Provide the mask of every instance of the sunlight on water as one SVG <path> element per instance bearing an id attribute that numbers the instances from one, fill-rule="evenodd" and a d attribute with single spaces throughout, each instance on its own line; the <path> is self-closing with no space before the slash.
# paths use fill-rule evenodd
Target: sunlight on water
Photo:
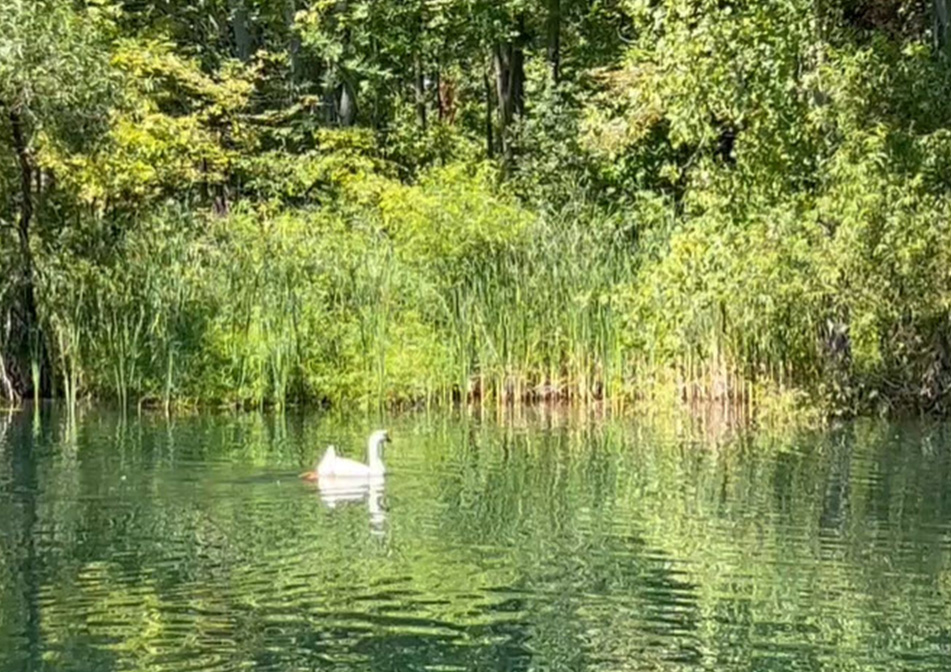
<path id="1" fill-rule="evenodd" d="M 951 657 L 951 435 L 944 425 L 861 423 L 808 434 L 711 436 L 667 423 L 554 416 L 545 413 L 501 424 L 453 415 L 392 418 L 385 487 L 373 497 L 333 498 L 297 478 L 332 441 L 348 456 L 363 459 L 365 438 L 375 424 L 295 416 L 209 415 L 172 419 L 87 412 L 72 429 L 58 413 L 0 415 L 0 669 L 5 670 L 897 670 L 945 670 Z"/>

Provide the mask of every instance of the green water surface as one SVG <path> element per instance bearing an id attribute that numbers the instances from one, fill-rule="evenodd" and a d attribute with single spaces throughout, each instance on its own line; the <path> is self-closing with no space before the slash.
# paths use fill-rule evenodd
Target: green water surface
<path id="1" fill-rule="evenodd" d="M 331 441 L 347 456 L 363 458 L 365 436 L 381 422 L 317 417 L 214 414 L 172 418 L 86 411 L 72 423 L 54 409 L 0 415 L 0 670 L 646 670 L 951 670 L 951 432 L 943 424 L 862 422 L 821 431 L 727 435 L 677 423 L 537 412 L 499 422 L 460 414 L 407 416 L 385 420 L 395 441 L 385 457 L 389 471 L 382 490 L 329 494 L 296 478 Z"/>

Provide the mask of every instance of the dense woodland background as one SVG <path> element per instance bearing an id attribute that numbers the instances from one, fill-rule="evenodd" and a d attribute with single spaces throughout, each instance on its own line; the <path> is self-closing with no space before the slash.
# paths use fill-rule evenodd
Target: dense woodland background
<path id="1" fill-rule="evenodd" d="M 112 398 L 124 404 L 220 403 L 250 405 L 301 403 L 394 404 L 485 400 L 678 398 L 816 406 L 835 412 L 946 411 L 951 395 L 951 25 L 947 0 L 462 0 L 4 0 L 0 5 L 0 399 L 47 396 Z"/>

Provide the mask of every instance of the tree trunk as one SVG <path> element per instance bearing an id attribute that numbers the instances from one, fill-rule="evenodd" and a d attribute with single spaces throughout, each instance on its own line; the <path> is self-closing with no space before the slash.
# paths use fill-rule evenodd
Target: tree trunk
<path id="1" fill-rule="evenodd" d="M 561 5 L 560 0 L 549 0 L 548 5 L 547 28 L 547 58 L 551 72 L 553 82 L 558 83 L 560 75 L 560 49 Z"/>
<path id="2" fill-rule="evenodd" d="M 421 129 L 425 130 L 427 126 L 427 116 L 425 94 L 425 82 L 423 69 L 420 54 L 417 52 L 414 56 L 414 83 L 416 112 L 417 120 Z"/>
<path id="3" fill-rule="evenodd" d="M 454 123 L 456 113 L 455 90 L 455 83 L 451 78 L 446 76 L 440 72 L 436 72 L 438 108 L 440 121 L 450 124 Z M 490 92 L 488 81 L 484 71 L 483 74 L 483 83 L 488 96 Z M 490 121 L 492 108 L 490 99 L 487 103 L 487 109 Z"/>
<path id="4" fill-rule="evenodd" d="M 17 224 L 17 232 L 23 267 L 25 284 L 30 287 L 32 294 L 33 276 L 33 264 L 29 241 L 30 230 L 33 214 L 32 184 L 33 180 L 33 164 L 32 157 L 26 142 L 22 120 L 19 114 L 11 111 L 9 115 L 14 145 L 20 171 L 20 212 Z"/>
<path id="5" fill-rule="evenodd" d="M 951 11 L 949 11 L 949 0 L 933 0 L 933 15 L 935 50 L 940 53 L 951 55 Z"/>
<path id="6" fill-rule="evenodd" d="M 344 127 L 352 126 L 356 121 L 358 110 L 356 92 L 356 87 L 349 73 L 342 67 L 340 62 L 328 64 L 332 72 L 337 73 L 334 79 L 337 83 L 336 115 L 338 124 Z M 339 17 L 346 15 L 349 10 L 349 0 L 337 0 L 334 6 L 334 11 L 331 21 L 334 28 L 339 24 Z M 344 28 L 341 38 L 343 54 L 347 54 L 350 50 L 351 32 L 348 24 L 344 24 Z"/>
<path id="7" fill-rule="evenodd" d="M 424 68 L 422 52 L 426 30 L 425 15 L 426 2 L 421 0 L 417 4 L 417 12 L 416 21 L 417 25 L 416 44 L 413 55 L 415 105 L 418 124 L 425 131 L 427 124 L 427 117 Z"/>
<path id="8" fill-rule="evenodd" d="M 340 126 L 349 127 L 355 123 L 357 115 L 357 102 L 354 88 L 348 79 L 344 74 L 340 87 L 337 115 Z"/>
<path id="9" fill-rule="evenodd" d="M 17 223 L 17 232 L 21 262 L 21 305 L 23 325 L 32 351 L 37 335 L 38 321 L 35 294 L 35 276 L 34 263 L 30 242 L 30 237 L 34 208 L 32 187 L 34 170 L 33 160 L 27 143 L 22 119 L 18 112 L 12 111 L 8 115 L 11 125 L 13 141 L 20 172 L 20 211 Z"/>
<path id="10" fill-rule="evenodd" d="M 502 150 L 506 164 L 510 165 L 514 158 L 509 129 L 515 117 L 524 114 L 524 57 L 523 46 L 525 39 L 525 18 L 523 13 L 518 16 L 518 32 L 514 41 L 495 44 L 494 55 L 499 123 L 499 132 Z"/>
<path id="11" fill-rule="evenodd" d="M 492 91 L 487 71 L 483 69 L 483 80 L 485 92 L 485 129 L 486 149 L 487 157 L 491 159 L 494 155 L 493 118 L 493 110 Z"/>
<path id="12" fill-rule="evenodd" d="M 328 125 L 335 125 L 337 122 L 337 109 L 338 107 L 336 91 L 329 76 L 325 76 L 328 83 L 325 85 L 321 97 L 321 107 L 323 114 L 323 122 Z"/>
<path id="13" fill-rule="evenodd" d="M 295 18 L 297 10 L 297 5 L 296 0 L 285 0 L 284 13 L 289 37 L 288 46 L 288 52 L 290 63 L 291 77 L 293 81 L 300 81 L 302 73 L 300 71 L 300 56 L 301 42 L 300 37 L 294 29 Z"/>
<path id="14" fill-rule="evenodd" d="M 248 25 L 249 21 L 249 17 L 246 4 L 246 0 L 230 0 L 231 14 L 231 19 L 234 43 L 234 52 L 236 57 L 243 61 L 249 61 L 252 51 L 252 40 Z"/>

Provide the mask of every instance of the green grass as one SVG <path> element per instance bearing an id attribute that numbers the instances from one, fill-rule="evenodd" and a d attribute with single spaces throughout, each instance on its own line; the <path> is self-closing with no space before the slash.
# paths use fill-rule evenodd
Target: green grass
<path id="1" fill-rule="evenodd" d="M 305 209 L 235 208 L 226 219 L 169 211 L 128 231 L 98 262 L 61 256 L 44 261 L 41 310 L 58 390 L 73 403 L 84 397 L 112 399 L 124 406 L 194 404 L 280 408 L 297 404 L 323 404 L 371 409 L 468 403 L 487 407 L 552 400 L 576 403 L 718 403 L 729 407 L 755 406 L 782 416 L 817 407 L 882 410 L 911 404 L 936 355 L 933 336 L 941 330 L 945 302 L 940 263 L 874 266 L 853 246 L 828 238 L 814 217 L 790 207 L 763 208 L 738 227 L 710 214 L 669 228 L 645 207 L 619 216 L 577 204 L 554 213 L 530 211 L 498 190 L 490 175 L 449 166 L 412 185 L 357 180 L 349 192 L 328 207 Z M 904 212 L 893 227 L 916 227 L 942 250 L 947 247 L 930 214 Z M 828 323 L 836 315 L 851 316 L 847 357 L 830 354 Z M 894 309 L 898 287 L 916 287 L 914 320 Z M 863 280 L 871 289 L 843 291 Z"/>

